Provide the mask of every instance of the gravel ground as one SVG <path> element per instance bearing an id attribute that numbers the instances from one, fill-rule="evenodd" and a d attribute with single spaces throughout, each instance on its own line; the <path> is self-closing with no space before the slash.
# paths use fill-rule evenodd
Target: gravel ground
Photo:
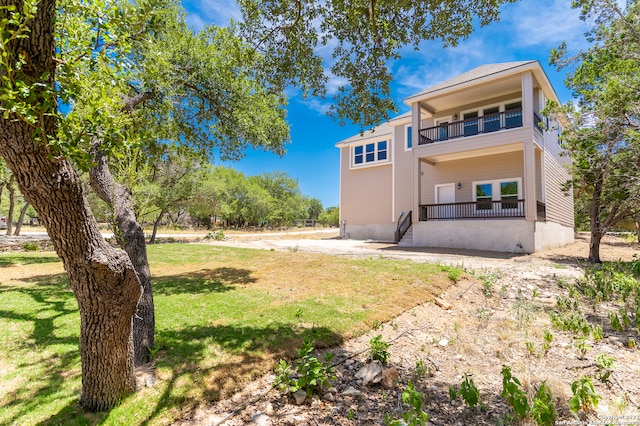
<path id="1" fill-rule="evenodd" d="M 640 424 L 640 350 L 625 346 L 626 338 L 605 327 L 605 338 L 599 342 L 588 342 L 592 348 L 584 360 L 578 355 L 572 335 L 551 328 L 549 318 L 545 311 L 554 307 L 559 296 L 567 294 L 566 286 L 558 285 L 579 279 L 583 272 L 581 260 L 588 255 L 588 239 L 582 234 L 573 245 L 529 255 L 453 250 L 399 249 L 393 244 L 312 237 L 308 236 L 291 239 L 247 239 L 235 237 L 215 244 L 278 250 L 296 250 L 348 256 L 377 256 L 438 263 L 464 267 L 469 273 L 468 278 L 453 285 L 439 297 L 451 308 L 446 309 L 433 303 L 419 305 L 367 334 L 347 341 L 339 347 L 330 349 L 338 363 L 332 388 L 301 404 L 296 404 L 291 395 L 271 388 L 275 375 L 270 374 L 250 383 L 233 397 L 202 408 L 180 424 L 187 425 L 245 425 L 368 425 L 383 424 L 385 414 L 398 418 L 406 408 L 401 401 L 401 393 L 410 379 L 423 395 L 430 425 L 458 425 L 533 424 L 529 421 L 510 421 L 511 410 L 500 395 L 502 388 L 501 367 L 508 364 L 531 395 L 544 380 L 551 387 L 560 420 L 574 424 Z M 607 384 L 594 379 L 596 391 L 602 398 L 597 410 L 587 416 L 591 423 L 579 418 L 569 410 L 568 401 L 572 394 L 570 384 L 586 373 L 593 377 L 598 373 L 593 360 L 601 352 L 615 358 L 615 370 Z M 390 344 L 388 368 L 398 373 L 398 379 L 393 386 L 365 385 L 355 377 L 358 370 L 369 363 L 370 339 L 377 335 Z M 640 253 L 638 244 L 627 242 L 615 237 L 606 237 L 602 249 L 602 260 L 631 260 Z M 465 374 L 470 374 L 481 394 L 482 408 L 469 408 L 459 399 L 452 401 L 449 395 L 449 386 L 460 386 Z M 552 329 L 554 340 L 548 352 L 541 355 L 542 333 Z M 492 295 L 488 296 L 478 277 L 495 275 Z M 533 355 L 524 342 L 533 342 L 537 353 Z M 587 316 L 596 313 L 588 306 L 580 306 Z"/>

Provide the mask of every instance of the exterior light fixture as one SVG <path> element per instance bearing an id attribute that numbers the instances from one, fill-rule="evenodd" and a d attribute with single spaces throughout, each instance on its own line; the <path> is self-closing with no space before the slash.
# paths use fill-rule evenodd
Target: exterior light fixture
<path id="1" fill-rule="evenodd" d="M 460 190 L 462 185 L 461 184 L 459 181 L 457 184 L 457 189 Z"/>

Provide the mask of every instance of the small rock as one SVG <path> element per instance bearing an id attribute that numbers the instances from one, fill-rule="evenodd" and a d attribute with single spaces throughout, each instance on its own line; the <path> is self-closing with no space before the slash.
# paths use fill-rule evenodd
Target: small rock
<path id="1" fill-rule="evenodd" d="M 448 345 L 449 341 L 449 340 L 445 338 L 446 339 L 442 339 L 437 343 L 442 347 L 446 347 Z"/>
<path id="2" fill-rule="evenodd" d="M 305 391 L 301 389 L 298 390 L 292 394 L 295 400 L 295 402 L 298 406 L 299 405 L 303 404 L 306 399 L 307 395 Z"/>
<path id="3" fill-rule="evenodd" d="M 316 395 L 313 395 L 311 403 L 312 407 L 318 407 L 321 403 L 321 402 L 320 398 Z"/>
<path id="4" fill-rule="evenodd" d="M 342 392 L 342 395 L 349 396 L 357 396 L 361 395 L 361 392 L 356 389 L 352 386 L 349 386 L 347 389 Z"/>
<path id="5" fill-rule="evenodd" d="M 251 423 L 256 425 L 259 426 L 269 426 L 271 423 L 269 417 L 264 413 L 260 412 L 256 412 L 251 418 Z"/>
<path id="6" fill-rule="evenodd" d="M 393 388 L 399 379 L 399 375 L 397 370 L 395 367 L 391 367 L 382 371 L 381 383 L 383 387 L 389 389 Z"/>
<path id="7" fill-rule="evenodd" d="M 275 414 L 275 410 L 272 403 L 268 403 L 266 406 L 265 411 L 268 416 L 271 416 Z"/>
<path id="8" fill-rule="evenodd" d="M 307 424 L 307 419 L 305 416 L 301 415 L 294 415 L 285 419 L 286 424 L 292 425 L 296 425 Z"/>
<path id="9" fill-rule="evenodd" d="M 329 387 L 326 391 L 327 392 L 333 394 L 337 393 L 338 392 L 337 388 L 333 387 Z"/>
<path id="10" fill-rule="evenodd" d="M 355 379 L 362 379 L 362 385 L 365 386 L 371 383 L 375 384 L 380 382 L 382 378 L 382 367 L 380 361 L 375 360 L 370 363 L 365 365 L 355 374 Z"/>
<path id="11" fill-rule="evenodd" d="M 332 402 L 335 400 L 335 399 L 332 393 L 325 393 L 323 396 L 325 400 Z"/>

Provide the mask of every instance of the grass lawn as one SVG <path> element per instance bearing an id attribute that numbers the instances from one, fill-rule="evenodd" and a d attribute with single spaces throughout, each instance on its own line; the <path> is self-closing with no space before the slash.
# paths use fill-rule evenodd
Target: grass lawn
<path id="1" fill-rule="evenodd" d="M 384 322 L 442 292 L 459 273 L 448 267 L 379 258 L 355 259 L 298 252 L 281 252 L 187 244 L 149 245 L 156 314 L 156 344 L 159 349 L 155 356 L 159 381 L 153 388 L 145 388 L 108 413 L 84 414 L 78 404 L 81 380 L 78 346 L 79 318 L 76 302 L 59 259 L 54 253 L 0 253 L 0 424 L 167 424 L 185 415 L 197 405 L 224 397 L 248 380 L 269 370 L 279 358 L 292 356 L 306 334 L 317 340 L 316 347 L 330 346 L 372 327 L 375 322 Z"/>

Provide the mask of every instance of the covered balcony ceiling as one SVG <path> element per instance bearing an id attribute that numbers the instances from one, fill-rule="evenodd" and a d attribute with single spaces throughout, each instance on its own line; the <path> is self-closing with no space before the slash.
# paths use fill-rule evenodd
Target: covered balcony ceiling
<path id="1" fill-rule="evenodd" d="M 455 108 L 514 93 L 520 93 L 522 88 L 521 78 L 520 75 L 515 75 L 488 82 L 484 82 L 473 86 L 465 85 L 461 85 L 458 89 L 452 88 L 446 88 L 433 93 L 431 96 L 427 95 L 427 98 L 420 101 L 421 106 L 434 115 L 439 111 L 449 110 Z M 534 87 L 538 85 L 534 78 Z"/>
<path id="2" fill-rule="evenodd" d="M 427 155 L 421 155 L 420 160 L 432 165 L 443 162 L 478 157 L 493 155 L 518 151 L 523 151 L 524 147 L 522 142 L 508 144 L 477 149 Z"/>

